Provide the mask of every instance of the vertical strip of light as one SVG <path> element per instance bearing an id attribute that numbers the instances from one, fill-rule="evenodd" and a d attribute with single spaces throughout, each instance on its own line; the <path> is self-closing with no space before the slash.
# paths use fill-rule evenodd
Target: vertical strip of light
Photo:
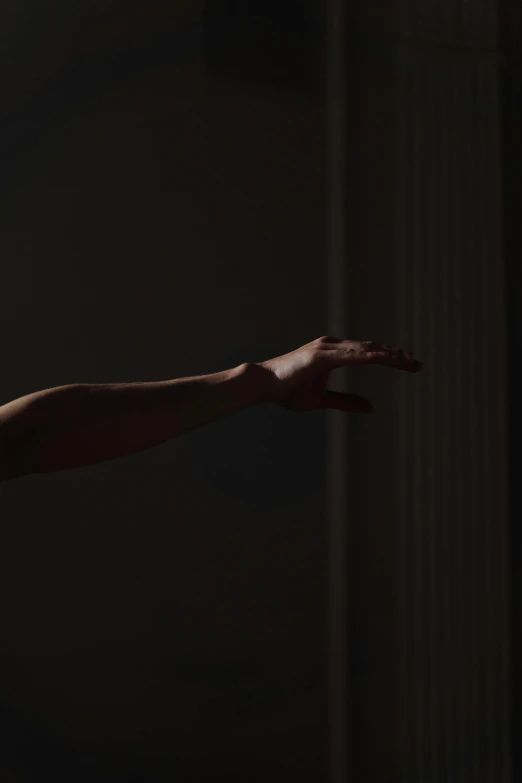
<path id="1" fill-rule="evenodd" d="M 329 705 L 330 777 L 331 783 L 348 783 L 348 677 L 347 610 L 347 498 L 346 492 L 347 454 L 346 418 L 340 411 L 327 411 L 328 439 L 328 464 L 329 578 Z M 345 149 L 346 141 L 346 77 L 346 43 L 345 0 L 328 0 L 327 63 L 328 132 L 328 201 L 329 205 L 328 282 L 328 332 L 333 335 L 346 339 L 346 264 L 345 229 L 346 183 Z M 331 387 L 338 391 L 345 391 L 345 378 L 340 376 L 333 379 Z"/>

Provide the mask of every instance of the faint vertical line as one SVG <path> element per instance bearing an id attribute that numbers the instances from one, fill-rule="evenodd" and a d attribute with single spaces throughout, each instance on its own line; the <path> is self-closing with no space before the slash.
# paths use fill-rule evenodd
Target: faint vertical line
<path id="1" fill-rule="evenodd" d="M 494 290 L 494 308 L 500 322 L 494 355 L 497 360 L 497 371 L 492 374 L 497 381 L 500 415 L 500 421 L 496 431 L 497 469 L 496 496 L 500 499 L 498 547 L 500 555 L 499 570 L 499 579 L 501 627 L 499 661 L 502 673 L 501 683 L 500 715 L 496 722 L 500 724 L 499 761 L 502 771 L 501 783 L 511 783 L 513 775 L 511 767 L 511 715 L 509 691 L 511 670 L 510 663 L 511 638 L 508 531 L 509 521 L 509 505 L 507 419 L 508 407 L 507 384 L 507 329 L 506 325 L 507 301 L 504 243 L 501 220 L 503 213 L 501 172 L 502 162 L 500 115 L 501 109 L 499 88 L 500 72 L 498 68 L 493 79 L 492 89 L 496 109 L 491 118 L 492 180 L 495 207 L 495 213 L 492 263 L 496 272 Z"/>
<path id="2" fill-rule="evenodd" d="M 463 748 L 463 716 L 462 681 L 462 626 L 461 622 L 462 592 L 462 561 L 461 548 L 462 506 L 462 464 L 461 455 L 462 425 L 461 421 L 462 405 L 462 380 L 460 363 L 462 355 L 462 316 L 459 310 L 461 302 L 460 269 L 461 264 L 460 249 L 460 211 L 458 207 L 461 190 L 459 178 L 456 168 L 456 140 L 461 129 L 456 123 L 456 108 L 459 104 L 458 81 L 452 77 L 451 88 L 451 98 L 449 107 L 453 131 L 453 139 L 451 160 L 452 172 L 451 202 L 453 209 L 453 243 L 454 285 L 453 295 L 454 307 L 453 313 L 454 317 L 454 390 L 455 422 L 453 459 L 454 471 L 454 517 L 455 521 L 453 538 L 455 589 L 453 608 L 453 626 L 455 630 L 454 646 L 455 686 L 454 698 L 455 720 L 453 740 L 453 764 L 456 774 L 455 781 L 461 780 L 459 765 Z"/>
<path id="3" fill-rule="evenodd" d="M 327 411 L 328 437 L 329 560 L 330 568 L 329 597 L 329 716 L 330 738 L 330 778 L 333 783 L 348 783 L 348 701 L 347 586 L 347 524 L 348 508 L 346 487 L 347 465 L 347 449 L 346 418 L 339 411 Z M 346 56 L 345 47 L 346 25 L 344 0 L 328 0 L 327 63 L 328 136 L 329 152 L 328 178 L 329 200 L 328 332 L 344 337 L 346 328 L 346 249 L 345 244 L 346 170 L 345 148 L 346 140 Z M 340 391 L 346 391 L 345 379 L 341 375 L 332 382 L 332 387 Z"/>
<path id="4" fill-rule="evenodd" d="M 409 38 L 412 34 L 412 17 L 411 0 L 399 0 L 399 15 L 400 20 L 399 33 L 400 37 Z"/>
<path id="5" fill-rule="evenodd" d="M 473 761 L 472 754 L 471 730 L 473 721 L 470 713 L 473 654 L 470 643 L 471 630 L 470 615 L 471 584 L 474 576 L 473 561 L 473 545 L 468 540 L 469 518 L 472 512 L 472 502 L 468 491 L 472 481 L 474 454 L 464 452 L 468 444 L 468 423 L 469 415 L 468 378 L 473 369 L 473 359 L 468 348 L 472 282 L 469 278 L 470 272 L 470 235 L 473 194 L 470 187 L 470 172 L 468 166 L 470 158 L 470 141 L 467 135 L 469 131 L 468 119 L 470 103 L 469 84 L 469 71 L 464 61 L 458 73 L 459 104 L 458 115 L 459 171 L 458 194 L 459 213 L 458 224 L 460 232 L 458 261 L 459 277 L 459 287 L 458 292 L 460 309 L 457 320 L 460 346 L 458 369 L 459 386 L 458 469 L 460 486 L 459 507 L 460 553 L 459 571 L 461 595 L 460 644 L 460 661 L 462 745 L 459 752 L 464 777 L 469 776 Z"/>
<path id="6" fill-rule="evenodd" d="M 430 577 L 429 624 L 430 633 L 428 657 L 429 663 L 430 698 L 429 703 L 430 774 L 429 779 L 433 780 L 438 770 L 437 736 L 438 720 L 437 619 L 438 604 L 437 600 L 436 583 L 438 571 L 437 545 L 436 540 L 438 525 L 436 482 L 438 463 L 435 457 L 436 445 L 438 443 L 436 418 L 437 414 L 436 403 L 437 384 L 435 371 L 436 365 L 435 357 L 437 340 L 436 327 L 437 320 L 435 313 L 438 289 L 436 284 L 437 266 L 438 201 L 439 175 L 434 166 L 437 126 L 438 119 L 434 110 L 435 94 L 435 75 L 437 66 L 430 62 L 426 87 L 427 99 L 427 121 L 426 125 L 427 161 L 426 181 L 429 191 L 431 207 L 426 222 L 426 260 L 428 265 L 427 286 L 429 301 L 427 313 L 429 345 L 427 349 L 427 356 L 430 366 L 428 373 L 429 427 L 428 479 L 426 489 L 429 499 L 429 573 Z"/>
<path id="7" fill-rule="evenodd" d="M 447 97 L 448 69 L 444 66 L 441 90 L 439 96 L 439 114 L 443 114 L 441 138 L 441 169 L 440 174 L 445 207 L 440 228 L 440 263 L 442 272 L 441 287 L 443 297 L 440 323 L 441 327 L 441 363 L 440 367 L 442 410 L 445 419 L 441 430 L 443 434 L 442 474 L 441 491 L 442 498 L 441 519 L 441 573 L 443 598 L 442 603 L 442 643 L 445 681 L 442 688 L 444 699 L 444 708 L 442 712 L 444 731 L 444 740 L 441 755 L 444 760 L 442 767 L 444 771 L 442 783 L 452 783 L 449 773 L 452 734 L 451 705 L 452 696 L 451 681 L 452 658 L 451 653 L 452 635 L 450 634 L 452 605 L 451 598 L 452 574 L 451 564 L 450 527 L 452 517 L 449 499 L 449 476 L 451 455 L 450 450 L 450 436 L 454 431 L 449 425 L 450 419 L 450 369 L 446 362 L 442 363 L 442 357 L 448 357 L 451 343 L 451 329 L 449 303 L 449 267 L 451 260 L 448 237 L 451 218 L 448 214 L 447 197 L 449 190 L 448 160 L 451 134 L 450 120 L 446 110 L 448 101 Z"/>
<path id="8" fill-rule="evenodd" d="M 478 421 L 477 412 L 477 386 L 480 382 L 481 368 L 477 361 L 477 313 L 478 298 L 477 293 L 478 262 L 480 262 L 480 250 L 477 242 L 478 228 L 475 224 L 478 208 L 477 189 L 483 164 L 482 151 L 477 141 L 476 66 L 472 64 L 464 70 L 466 89 L 466 109 L 464 130 L 466 163 L 465 169 L 466 219 L 466 254 L 467 279 L 466 294 L 467 314 L 464 320 L 467 370 L 465 375 L 467 392 L 465 439 L 468 445 L 466 503 L 465 527 L 468 541 L 467 552 L 469 578 L 467 594 L 468 612 L 468 624 L 467 647 L 469 651 L 469 662 L 466 685 L 468 696 L 468 723 L 470 727 L 469 757 L 473 778 L 477 783 L 484 778 L 480 760 L 482 750 L 478 740 L 480 732 L 481 707 L 479 671 L 482 667 L 479 652 L 481 648 L 480 617 L 478 613 L 479 600 L 483 594 L 480 583 L 479 566 L 482 558 L 483 544 L 476 532 L 483 526 L 482 510 L 477 501 L 480 490 L 478 465 L 479 459 L 480 440 L 477 436 Z"/>
<path id="9" fill-rule="evenodd" d="M 494 461 L 497 466 L 501 456 L 497 451 L 499 415 L 498 398 L 498 377 L 489 367 L 489 372 L 483 372 L 484 431 L 483 450 L 484 455 L 483 472 L 485 527 L 485 581 L 487 593 L 485 618 L 489 632 L 488 639 L 488 669 L 485 677 L 487 736 L 487 762 L 490 780 L 498 780 L 500 756 L 495 738 L 499 736 L 498 708 L 499 700 L 497 695 L 500 673 L 497 668 L 500 663 L 499 646 L 494 640 L 502 637 L 503 630 L 499 621 L 500 602 L 504 599 L 500 594 L 498 577 L 501 566 L 498 560 L 499 549 L 498 545 L 501 526 L 508 524 L 506 519 L 499 519 L 498 506 L 501 495 L 496 480 L 500 473 L 491 469 L 491 456 L 495 454 Z M 498 348 L 498 319 L 505 315 L 495 309 L 494 292 L 498 266 L 493 255 L 496 251 L 495 237 L 497 216 L 496 211 L 498 194 L 494 190 L 495 184 L 492 169 L 495 159 L 492 117 L 498 111 L 498 107 L 485 100 L 481 106 L 481 127 L 484 164 L 482 175 L 481 188 L 483 209 L 490 215 L 489 223 L 488 242 L 482 250 L 482 305 L 484 329 L 483 336 L 487 354 L 496 355 Z M 493 80 L 488 78 L 484 92 L 489 98 L 493 95 L 490 89 Z"/>
<path id="10" fill-rule="evenodd" d="M 406 509 L 406 534 L 408 557 L 405 570 L 406 600 L 408 667 L 407 677 L 408 689 L 408 723 L 409 727 L 408 768 L 413 778 L 418 770 L 417 703 L 416 684 L 416 629 L 415 564 L 416 552 L 413 486 L 415 479 L 413 404 L 414 385 L 404 383 L 406 405 L 405 412 L 407 416 L 404 432 L 407 464 L 410 480 L 410 490 L 407 496 Z M 416 293 L 414 288 L 415 222 L 416 218 L 414 193 L 415 177 L 415 160 L 413 152 L 413 144 L 416 132 L 414 98 L 414 69 L 412 61 L 408 55 L 403 96 L 406 105 L 408 122 L 406 138 L 408 144 L 407 153 L 407 170 L 408 176 L 405 186 L 406 209 L 405 218 L 405 228 L 407 240 L 407 267 L 408 285 L 407 290 L 409 295 L 408 306 L 405 312 L 406 328 L 409 334 L 414 334 L 414 301 Z M 417 342 L 413 349 L 418 350 Z"/>
<path id="11" fill-rule="evenodd" d="M 490 630 L 489 639 L 489 665 L 486 677 L 487 713 L 487 760 L 491 780 L 499 778 L 500 755 L 497 743 L 493 744 L 493 738 L 499 737 L 500 717 L 498 710 L 500 702 L 497 692 L 501 674 L 497 668 L 501 662 L 499 651 L 503 643 L 504 630 L 499 619 L 500 604 L 505 598 L 501 595 L 499 578 L 502 565 L 498 559 L 500 530 L 508 521 L 499 514 L 499 503 L 502 510 L 502 496 L 498 463 L 502 458 L 497 449 L 500 418 L 500 411 L 498 395 L 500 381 L 497 373 L 489 371 L 483 379 L 485 412 L 490 414 L 484 418 L 484 505 L 486 521 L 485 542 L 485 579 L 487 587 L 487 606 L 486 619 Z M 487 354 L 497 355 L 500 332 L 497 320 L 503 317 L 503 312 L 496 309 L 495 292 L 498 273 L 497 259 L 492 255 L 497 249 L 495 241 L 490 241 L 482 254 L 482 268 L 483 291 L 482 304 L 485 328 L 484 339 Z M 489 207 L 490 221 L 490 233 L 487 239 L 493 239 L 496 234 L 498 195 L 495 191 L 495 178 L 491 171 L 496 160 L 493 118 L 499 109 L 489 101 L 481 106 L 481 122 L 483 154 L 486 159 L 481 183 L 482 187 L 484 210 Z M 489 90 L 493 85 L 493 79 L 488 79 L 485 91 L 487 95 L 493 97 L 495 92 Z M 491 457 L 495 455 L 495 469 L 491 470 Z M 501 639 L 499 644 L 494 643 L 493 639 Z"/>
<path id="12" fill-rule="evenodd" d="M 465 39 L 464 32 L 464 12 L 462 3 L 467 1 L 465 0 L 460 0 L 454 5 L 455 13 L 455 43 L 459 44 L 462 46 Z"/>
<path id="13" fill-rule="evenodd" d="M 397 580 L 397 638 L 395 663 L 396 669 L 396 699 L 398 716 L 396 722 L 396 746 L 398 750 L 398 768 L 400 777 L 404 777 L 404 749 L 406 735 L 401 700 L 403 677 L 402 661 L 404 653 L 403 646 L 403 565 L 403 513 L 405 493 L 401 470 L 404 452 L 403 424 L 403 400 L 402 387 L 399 376 L 396 380 L 397 392 L 397 458 L 398 472 L 396 476 L 398 514 L 395 557 Z M 400 120 L 402 107 L 401 93 L 402 87 L 402 62 L 399 54 L 396 70 L 395 136 L 396 174 L 395 184 L 396 230 L 395 254 L 396 266 L 396 299 L 398 338 L 399 342 L 404 341 L 403 322 L 404 294 L 403 223 L 402 183 L 403 167 L 401 124 Z"/>
<path id="14" fill-rule="evenodd" d="M 414 605 L 415 643 L 414 647 L 415 701 L 417 774 L 422 778 L 424 774 L 424 755 L 423 672 L 423 652 L 422 637 L 424 626 L 422 621 L 423 609 L 423 567 L 421 525 L 422 503 L 422 493 L 420 465 L 422 458 L 422 441 L 421 436 L 422 426 L 420 396 L 420 388 L 418 384 L 413 394 L 413 462 L 412 466 L 413 480 L 413 534 L 414 546 L 413 550 L 414 564 Z M 421 218 L 422 214 L 421 148 L 420 141 L 423 130 L 420 89 L 418 73 L 414 74 L 412 81 L 412 93 L 410 97 L 414 114 L 413 173 L 413 198 L 414 242 L 412 258 L 413 304 L 414 331 L 418 344 L 417 350 L 422 353 L 424 346 L 421 312 L 423 305 L 423 296 L 420 263 L 422 248 Z"/>
<path id="15" fill-rule="evenodd" d="M 498 628 L 495 616 L 495 600 L 491 566 L 492 531 L 491 480 L 490 458 L 493 453 L 490 435 L 491 430 L 490 417 L 495 415 L 491 410 L 491 386 L 492 380 L 490 372 L 482 366 L 481 379 L 482 398 L 484 415 L 481 428 L 482 432 L 481 486 L 483 543 L 483 589 L 484 603 L 482 615 L 483 631 L 487 630 L 487 637 L 484 633 L 486 656 L 483 679 L 483 724 L 484 744 L 483 757 L 487 780 L 497 779 L 494 775 L 494 756 L 491 745 L 495 700 L 492 693 L 497 676 L 492 635 Z M 488 187 L 491 183 L 488 173 L 491 163 L 491 152 L 487 127 L 489 111 L 484 111 L 485 99 L 488 94 L 481 79 L 482 94 L 480 103 L 477 103 L 477 120 L 476 125 L 480 150 L 479 180 L 477 189 L 480 214 L 488 217 L 485 234 L 479 250 L 479 269 L 483 349 L 488 356 L 496 348 L 491 338 L 491 303 L 490 280 L 491 225 L 495 218 L 492 209 L 492 195 Z"/>
<path id="16" fill-rule="evenodd" d="M 484 480 L 485 550 L 485 574 L 487 587 L 488 659 L 489 666 L 486 675 L 486 707 L 488 780 L 498 780 L 500 756 L 498 752 L 498 688 L 500 679 L 499 664 L 499 644 L 494 641 L 502 631 L 499 615 L 501 597 L 498 578 L 501 565 L 498 560 L 499 529 L 506 521 L 498 516 L 499 487 L 496 482 L 498 473 L 485 458 L 483 462 Z M 482 266 L 484 322 L 484 342 L 487 352 L 496 352 L 498 329 L 498 318 L 503 316 L 495 309 L 494 292 L 497 264 L 494 255 L 496 251 L 494 238 L 495 232 L 497 195 L 494 191 L 494 181 L 491 168 L 495 158 L 491 144 L 494 143 L 491 118 L 498 108 L 492 104 L 491 73 L 482 76 L 483 92 L 488 99 L 481 104 L 481 126 L 484 164 L 482 175 L 482 207 L 489 214 L 488 229 L 488 241 L 482 253 Z M 490 369 L 489 373 L 483 373 L 484 399 L 484 435 L 483 446 L 484 456 L 495 454 L 495 464 L 501 458 L 497 451 L 497 432 L 499 421 L 498 379 Z"/>
<path id="17" fill-rule="evenodd" d="M 451 580 L 452 592 L 448 614 L 448 618 L 452 631 L 451 640 L 451 669 L 450 674 L 453 687 L 451 695 L 451 707 L 450 764 L 448 777 L 451 783 L 458 783 L 460 777 L 458 773 L 457 762 L 461 742 L 460 713 L 459 629 L 459 611 L 460 567 L 458 547 L 459 540 L 458 529 L 460 522 L 458 502 L 460 479 L 457 448 L 459 420 L 459 387 L 458 382 L 460 351 L 456 326 L 459 319 L 459 299 L 457 266 L 459 262 L 457 204 L 457 179 L 455 169 L 455 141 L 458 130 L 455 121 L 456 88 L 454 74 L 450 72 L 447 99 L 448 120 L 450 135 L 448 150 L 448 184 L 449 228 L 448 242 L 451 261 L 451 273 L 448 294 L 451 303 L 450 312 L 451 343 L 448 347 L 448 373 L 451 384 L 451 436 L 452 446 L 450 458 L 451 472 L 450 492 L 451 504 L 451 527 L 448 531 L 451 554 Z"/>
<path id="18" fill-rule="evenodd" d="M 500 50 L 502 44 L 500 37 L 499 25 L 500 25 L 499 15 L 501 12 L 501 2 L 498 0 L 489 0 L 489 14 L 488 21 L 485 25 L 485 29 L 489 30 L 490 36 L 491 46 L 499 50 Z M 486 41 L 487 43 L 487 36 Z"/>
<path id="19" fill-rule="evenodd" d="M 401 779 L 405 779 L 408 772 L 408 751 L 411 743 L 409 727 L 408 670 L 406 664 L 409 658 L 408 647 L 408 625 L 407 610 L 409 550 L 407 530 L 408 506 L 408 489 L 404 472 L 408 470 L 408 453 L 405 432 L 407 418 L 406 411 L 407 406 L 403 376 L 399 373 L 396 377 L 398 397 L 398 417 L 397 450 L 399 473 L 397 479 L 399 489 L 398 498 L 398 516 L 396 560 L 398 585 L 397 708 L 399 713 L 397 723 L 397 744 L 400 756 L 398 766 Z M 402 55 L 399 53 L 397 66 L 396 141 L 398 168 L 396 183 L 396 242 L 398 330 L 400 344 L 404 346 L 407 335 L 406 318 L 406 309 L 409 305 L 407 267 L 409 259 L 407 254 L 405 237 L 407 236 L 406 173 L 407 162 L 404 150 L 408 139 L 406 121 L 408 106 L 404 98 L 404 75 L 405 67 Z"/>
<path id="20" fill-rule="evenodd" d="M 448 3 L 448 42 L 455 46 L 458 46 L 458 39 L 459 19 L 460 11 L 458 3 Z"/>
<path id="21" fill-rule="evenodd" d="M 474 197 L 469 188 L 470 173 L 468 169 L 470 150 L 468 118 L 470 102 L 470 90 L 469 73 L 465 63 L 459 75 L 460 100 L 459 121 L 459 138 L 461 161 L 459 194 L 461 238 L 460 249 L 460 295 L 461 309 L 459 323 L 461 346 L 459 373 L 461 381 L 459 443 L 459 471 L 461 478 L 461 565 L 460 572 L 462 576 L 461 664 L 463 717 L 463 733 L 464 739 L 462 753 L 463 774 L 467 778 L 472 767 L 472 734 L 474 721 L 471 715 L 471 697 L 470 686 L 472 682 L 473 654 L 470 641 L 472 637 L 472 610 L 470 604 L 474 573 L 473 564 L 473 545 L 468 539 L 469 523 L 474 508 L 469 493 L 472 482 L 474 455 L 467 453 L 469 438 L 468 426 L 469 420 L 469 372 L 473 370 L 472 359 L 468 348 L 472 283 L 469 278 L 470 272 L 470 243 L 469 239 Z"/>
<path id="22" fill-rule="evenodd" d="M 409 585 L 410 554 L 409 519 L 409 489 L 405 476 L 409 469 L 407 397 L 404 377 L 399 372 L 397 376 L 398 398 L 398 417 L 397 452 L 400 475 L 398 476 L 399 504 L 396 563 L 399 585 L 398 593 L 399 597 L 398 652 L 397 666 L 399 683 L 397 705 L 399 713 L 398 728 L 398 745 L 401 754 L 398 761 L 399 781 L 409 780 L 411 746 L 412 746 L 410 689 L 411 678 L 408 664 L 410 660 Z M 397 252 L 398 284 L 397 288 L 398 326 L 400 343 L 404 345 L 408 334 L 406 311 L 410 303 L 410 298 L 407 293 L 409 287 L 410 233 L 408 223 L 408 205 L 410 160 L 407 154 L 410 128 L 410 104 L 408 99 L 407 88 L 410 63 L 399 48 L 398 54 L 396 131 L 399 163 L 397 178 Z M 407 0 L 399 0 L 399 35 L 407 35 L 411 15 Z"/>

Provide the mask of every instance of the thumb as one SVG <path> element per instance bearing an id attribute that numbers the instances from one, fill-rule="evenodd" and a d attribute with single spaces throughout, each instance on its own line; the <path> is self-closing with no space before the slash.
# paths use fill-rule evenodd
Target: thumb
<path id="1" fill-rule="evenodd" d="M 368 414 L 373 413 L 373 406 L 369 400 L 358 395 L 327 390 L 323 394 L 322 407 L 328 409 L 333 409 L 351 413 Z"/>

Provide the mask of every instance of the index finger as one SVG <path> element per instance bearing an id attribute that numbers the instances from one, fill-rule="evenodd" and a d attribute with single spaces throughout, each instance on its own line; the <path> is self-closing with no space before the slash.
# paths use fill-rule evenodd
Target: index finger
<path id="1" fill-rule="evenodd" d="M 397 350 L 396 352 L 376 351 L 366 352 L 365 357 L 361 363 L 378 364 L 411 372 L 419 372 L 423 365 L 410 354 Z"/>
<path id="2" fill-rule="evenodd" d="M 422 367 L 422 363 L 415 359 L 411 352 L 407 351 L 391 346 L 379 345 L 375 343 L 365 345 L 356 348 L 339 345 L 334 350 L 339 367 L 348 364 L 378 364 L 411 372 L 418 372 Z"/>

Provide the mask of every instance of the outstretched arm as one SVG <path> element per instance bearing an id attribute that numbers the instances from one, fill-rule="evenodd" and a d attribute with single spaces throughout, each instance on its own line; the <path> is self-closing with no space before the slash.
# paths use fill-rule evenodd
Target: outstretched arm
<path id="1" fill-rule="evenodd" d="M 237 410 L 263 402 L 270 402 L 294 411 L 306 411 L 329 407 L 355 413 L 372 413 L 371 403 L 360 397 L 326 390 L 330 370 L 351 364 L 379 364 L 415 372 L 422 366 L 408 352 L 370 342 L 359 342 L 322 337 L 288 354 L 260 363 L 246 363 L 232 369 L 208 375 L 157 382 L 113 384 L 76 384 L 49 389 L 24 396 L 0 407 L 0 480 L 11 479 L 34 473 L 46 473 L 83 466 L 122 457 L 153 447 Z"/>

